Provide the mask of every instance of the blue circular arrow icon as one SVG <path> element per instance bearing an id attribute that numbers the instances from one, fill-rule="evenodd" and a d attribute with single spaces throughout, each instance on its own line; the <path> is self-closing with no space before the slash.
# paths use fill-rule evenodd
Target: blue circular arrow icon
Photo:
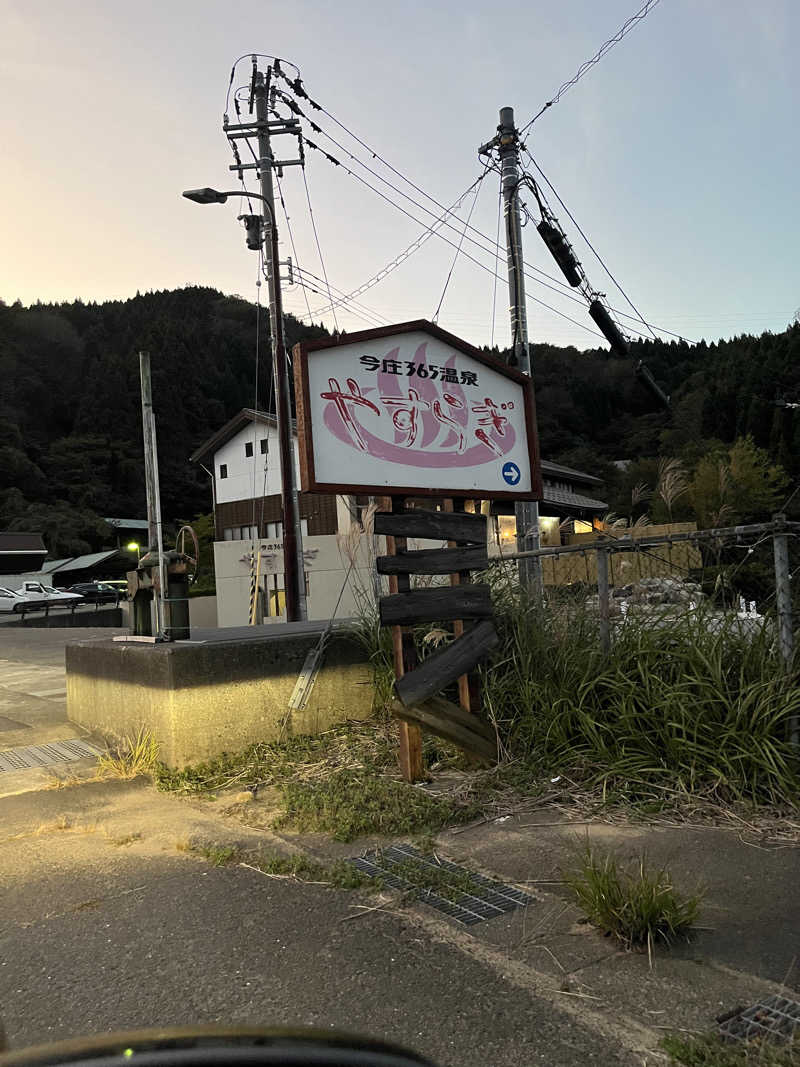
<path id="1" fill-rule="evenodd" d="M 502 476 L 506 483 L 512 486 L 518 484 L 521 478 L 520 468 L 514 462 L 506 462 L 502 468 Z"/>

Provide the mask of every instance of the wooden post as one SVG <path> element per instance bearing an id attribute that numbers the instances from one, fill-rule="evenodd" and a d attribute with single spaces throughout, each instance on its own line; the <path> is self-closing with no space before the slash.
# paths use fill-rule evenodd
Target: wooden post
<path id="1" fill-rule="evenodd" d="M 413 782 L 424 779 L 424 771 L 422 755 L 422 736 L 419 726 L 406 722 L 399 722 L 399 760 L 401 772 L 406 781 Z M 414 670 L 418 661 L 412 632 L 407 628 L 398 625 L 392 627 L 392 633 L 395 675 L 399 679 L 407 672 Z M 410 576 L 406 574 L 389 575 L 389 593 L 401 593 L 408 592 L 410 588 Z M 401 554 L 407 549 L 407 538 L 387 536 L 387 552 L 391 555 Z M 394 514 L 404 511 L 405 497 L 393 496 L 386 501 Z"/>
<path id="2" fill-rule="evenodd" d="M 480 708 L 480 689 L 477 677 L 473 674 L 467 674 L 459 677 L 458 681 L 459 701 L 460 706 L 467 712 L 476 711 Z M 444 500 L 444 510 L 450 512 L 461 513 L 465 511 L 464 500 L 460 498 L 454 499 L 449 498 Z M 471 572 L 466 569 L 450 575 L 450 585 L 454 586 L 471 582 Z M 459 619 L 453 622 L 453 631 L 456 639 L 463 635 L 465 627 L 464 621 Z M 452 548 L 462 547 L 463 542 L 449 540 L 448 545 Z"/>
<path id="3" fill-rule="evenodd" d="M 599 626 L 601 650 L 605 657 L 609 654 L 611 646 L 610 621 L 610 601 L 608 551 L 605 547 L 598 546 L 596 552 L 598 593 L 599 601 Z"/>
<path id="4" fill-rule="evenodd" d="M 788 674 L 792 669 L 794 657 L 794 643 L 788 541 L 785 515 L 780 513 L 773 516 L 776 531 L 773 535 L 774 562 L 778 627 L 778 644 L 784 668 Z M 791 744 L 796 748 L 800 747 L 800 721 L 796 712 L 789 718 L 789 735 Z"/>

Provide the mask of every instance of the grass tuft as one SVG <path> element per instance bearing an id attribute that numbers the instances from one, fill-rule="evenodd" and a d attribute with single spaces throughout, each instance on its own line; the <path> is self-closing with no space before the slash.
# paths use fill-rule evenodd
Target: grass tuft
<path id="1" fill-rule="evenodd" d="M 302 832 L 324 832 L 341 841 L 351 841 L 362 836 L 376 834 L 387 836 L 435 833 L 446 825 L 469 820 L 475 816 L 475 810 L 469 805 L 461 805 L 448 798 L 434 796 L 396 780 L 360 771 L 342 770 L 315 781 L 289 780 L 280 787 L 285 809 L 277 824 Z"/>
<path id="2" fill-rule="evenodd" d="M 159 748 L 158 743 L 150 731 L 142 727 L 134 737 L 125 738 L 116 752 L 102 755 L 98 761 L 96 778 L 115 778 L 127 780 L 143 775 L 153 775 L 158 765 Z"/>
<path id="3" fill-rule="evenodd" d="M 565 882 L 572 891 L 578 906 L 592 923 L 605 933 L 614 937 L 628 948 L 646 948 L 651 959 L 654 946 L 658 940 L 668 943 L 675 937 L 688 934 L 697 919 L 702 899 L 701 891 L 686 897 L 676 890 L 666 869 L 649 869 L 644 856 L 640 857 L 633 872 L 622 870 L 611 854 L 602 855 L 587 845 L 576 868 L 565 875 Z"/>
<path id="4" fill-rule="evenodd" d="M 372 878 L 344 860 L 338 860 L 323 864 L 315 861 L 302 854 L 260 853 L 246 852 L 234 846 L 192 844 L 184 841 L 177 843 L 178 850 L 192 853 L 202 857 L 216 867 L 229 867 L 243 864 L 271 877 L 294 879 L 298 881 L 325 885 L 346 890 L 369 889 L 374 891 L 383 887 L 380 879 Z"/>
<path id="5" fill-rule="evenodd" d="M 756 1042 L 745 1044 L 723 1042 L 718 1036 L 706 1035 L 688 1038 L 670 1034 L 662 1040 L 662 1046 L 669 1056 L 671 1064 L 683 1067 L 800 1067 L 800 1047 L 795 1043 L 780 1045 L 769 1042 Z"/>

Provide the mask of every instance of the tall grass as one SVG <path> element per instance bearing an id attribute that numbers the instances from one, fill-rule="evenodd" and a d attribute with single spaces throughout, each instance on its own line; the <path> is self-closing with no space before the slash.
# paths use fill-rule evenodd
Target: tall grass
<path id="1" fill-rule="evenodd" d="M 782 670 L 770 627 L 749 636 L 741 632 L 736 620 L 712 626 L 701 614 L 626 624 L 619 629 L 609 657 L 600 655 L 596 618 L 566 601 L 542 609 L 508 585 L 497 588 L 496 609 L 503 650 L 484 670 L 484 698 L 509 753 L 553 770 L 570 768 L 584 779 L 607 790 L 646 794 L 649 787 L 658 786 L 694 793 L 712 793 L 724 800 L 747 798 L 773 804 L 796 803 L 800 797 L 800 778 L 797 755 L 788 743 L 788 720 L 800 707 L 800 685 Z"/>

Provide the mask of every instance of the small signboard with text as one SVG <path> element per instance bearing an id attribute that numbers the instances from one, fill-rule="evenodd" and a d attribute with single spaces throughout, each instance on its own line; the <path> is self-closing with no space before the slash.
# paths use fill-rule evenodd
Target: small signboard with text
<path id="1" fill-rule="evenodd" d="M 541 498 L 541 481 L 531 380 L 425 320 L 297 344 L 293 350 L 302 490 L 312 492 L 534 500 Z"/>

